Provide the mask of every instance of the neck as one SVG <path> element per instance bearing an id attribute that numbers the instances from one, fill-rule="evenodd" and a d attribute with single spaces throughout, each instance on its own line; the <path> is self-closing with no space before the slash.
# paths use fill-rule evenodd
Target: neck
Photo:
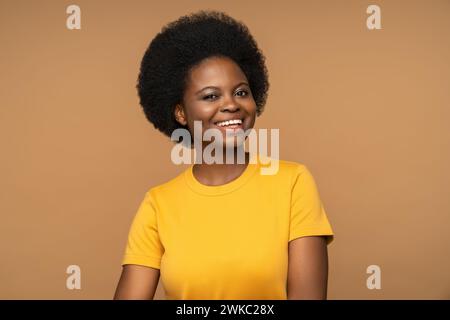
<path id="1" fill-rule="evenodd" d="M 232 163 L 226 163 L 226 150 L 224 149 L 222 153 L 222 163 L 216 163 L 216 162 L 209 164 L 203 160 L 202 163 L 194 164 L 193 169 L 193 173 L 196 179 L 203 184 L 212 186 L 221 185 L 225 184 L 237 178 L 244 172 L 247 167 L 249 163 L 250 155 L 248 152 L 244 152 L 244 150 L 239 151 L 238 148 L 234 148 L 234 150 L 229 150 L 229 152 L 233 151 Z M 238 162 L 238 151 L 242 153 L 244 156 L 242 160 Z M 216 156 L 215 160 L 219 160 Z M 204 153 L 202 149 L 202 156 Z M 245 163 L 239 163 L 243 161 Z"/>

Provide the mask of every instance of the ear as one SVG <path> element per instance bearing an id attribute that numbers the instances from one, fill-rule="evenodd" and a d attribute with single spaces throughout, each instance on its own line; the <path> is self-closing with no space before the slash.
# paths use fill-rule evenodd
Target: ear
<path id="1" fill-rule="evenodd" d="M 185 116 L 183 107 L 179 104 L 178 103 L 175 107 L 174 114 L 176 121 L 180 123 L 180 124 L 184 126 L 187 125 L 187 121 Z"/>

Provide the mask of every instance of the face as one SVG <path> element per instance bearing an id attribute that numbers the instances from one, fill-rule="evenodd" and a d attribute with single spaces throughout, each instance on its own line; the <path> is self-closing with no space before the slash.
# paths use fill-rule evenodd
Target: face
<path id="1" fill-rule="evenodd" d="M 252 95 L 247 78 L 240 68 L 233 60 L 223 57 L 211 57 L 204 60 L 190 71 L 184 94 L 182 103 L 176 106 L 175 111 L 175 118 L 181 124 L 187 126 L 191 135 L 194 133 L 194 121 L 201 121 L 202 127 L 202 137 L 205 130 L 214 128 L 219 130 L 222 134 L 223 147 L 229 146 L 230 140 L 232 147 L 236 145 L 235 141 L 238 140 L 233 135 L 233 129 L 242 129 L 244 132 L 249 129 L 253 128 L 256 115 L 256 104 Z M 212 143 L 208 140 L 202 144 L 205 145 Z M 228 123 L 228 124 L 223 121 L 236 120 Z M 229 133 L 231 132 L 231 136 L 226 134 L 227 128 Z"/>

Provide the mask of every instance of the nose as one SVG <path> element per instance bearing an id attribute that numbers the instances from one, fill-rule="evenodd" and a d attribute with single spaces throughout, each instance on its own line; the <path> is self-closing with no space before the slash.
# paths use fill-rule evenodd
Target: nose
<path id="1" fill-rule="evenodd" d="M 232 113 L 236 112 L 240 110 L 240 106 L 239 105 L 234 99 L 234 97 L 230 97 L 226 99 L 225 98 L 223 106 L 220 109 L 221 112 L 225 112 L 227 111 Z"/>

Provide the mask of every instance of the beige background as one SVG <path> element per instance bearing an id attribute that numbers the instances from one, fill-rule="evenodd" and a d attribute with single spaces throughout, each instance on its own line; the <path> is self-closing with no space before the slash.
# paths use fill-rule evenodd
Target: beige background
<path id="1" fill-rule="evenodd" d="M 280 158 L 307 164 L 316 179 L 323 202 L 336 235 L 334 243 L 330 245 L 329 299 L 450 299 L 450 235 L 449 158 L 450 1 L 96 1 L 2 1 L 0 7 L 0 141 L 1 145 L 0 178 L 0 299 L 112 299 L 121 269 L 120 264 L 130 223 L 145 192 L 152 186 L 167 181 L 186 168 L 170 163 L 171 142 L 148 123 L 139 106 L 135 86 L 140 61 L 147 45 L 163 25 L 187 13 L 203 9 L 222 10 L 247 24 L 266 57 L 271 86 L 265 112 L 257 119 L 256 128 L 279 128 L 281 139 Z M 82 267 L 81 290 L 66 290 L 66 267 L 72 263 Z M 74 3 L 81 7 L 81 30 L 67 30 L 65 7 Z M 382 30 L 366 29 L 367 6 L 374 3 L 381 6 Z M 366 268 L 374 263 L 382 269 L 381 290 L 368 290 Z M 160 282 L 155 298 L 165 299 Z"/>

